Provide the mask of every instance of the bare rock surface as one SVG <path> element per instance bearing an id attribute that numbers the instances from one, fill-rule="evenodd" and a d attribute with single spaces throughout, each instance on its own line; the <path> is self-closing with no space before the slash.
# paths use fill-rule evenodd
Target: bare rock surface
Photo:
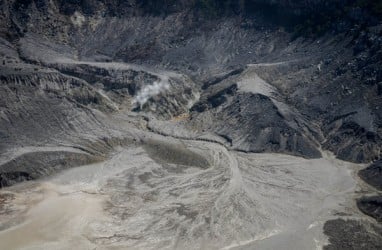
<path id="1" fill-rule="evenodd" d="M 375 162 L 366 168 L 360 171 L 359 172 L 359 176 L 366 182 L 379 190 L 382 190 L 382 161 L 380 160 Z"/>

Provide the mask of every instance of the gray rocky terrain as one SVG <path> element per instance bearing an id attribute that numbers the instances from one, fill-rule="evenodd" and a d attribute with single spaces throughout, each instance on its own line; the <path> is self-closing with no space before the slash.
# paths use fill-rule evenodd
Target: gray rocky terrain
<path id="1" fill-rule="evenodd" d="M 382 3 L 378 1 L 266 1 L 258 0 L 236 1 L 193 0 L 95 1 L 4 0 L 0 4 L 0 189 L 0 249 L 359 249 L 382 249 L 381 151 L 382 147 Z"/>

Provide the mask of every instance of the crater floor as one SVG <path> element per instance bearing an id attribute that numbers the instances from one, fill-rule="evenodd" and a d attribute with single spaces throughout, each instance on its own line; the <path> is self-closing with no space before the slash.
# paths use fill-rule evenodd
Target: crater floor
<path id="1" fill-rule="evenodd" d="M 357 187 L 354 172 L 360 166 L 335 159 L 331 154 L 323 152 L 323 158 L 309 159 L 279 154 L 269 154 L 242 153 L 230 150 L 217 143 L 194 140 L 181 140 L 146 132 L 147 141 L 141 145 L 120 148 L 106 161 L 67 170 L 50 177 L 36 181 L 26 182 L 0 191 L 0 197 L 6 197 L 0 213 L 1 218 L 0 249 L 124 249 L 128 248 L 137 249 L 277 249 L 282 245 L 284 249 L 319 249 L 328 242 L 322 230 L 324 222 L 340 214 L 355 214 L 353 194 Z"/>

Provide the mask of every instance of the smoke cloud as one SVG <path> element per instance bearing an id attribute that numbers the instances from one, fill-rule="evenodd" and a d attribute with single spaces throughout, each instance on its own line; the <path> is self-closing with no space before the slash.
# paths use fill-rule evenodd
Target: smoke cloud
<path id="1" fill-rule="evenodd" d="M 165 80 L 163 79 L 159 81 L 155 81 L 153 84 L 145 86 L 146 87 L 142 88 L 134 98 L 133 103 L 133 105 L 142 107 L 150 98 L 159 95 L 159 94 L 164 92 L 170 88 L 170 87 L 169 83 L 167 79 Z"/>

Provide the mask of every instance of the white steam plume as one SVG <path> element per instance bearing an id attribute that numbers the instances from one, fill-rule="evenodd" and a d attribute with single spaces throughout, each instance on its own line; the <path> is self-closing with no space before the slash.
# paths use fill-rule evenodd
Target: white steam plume
<path id="1" fill-rule="evenodd" d="M 133 103 L 133 105 L 137 106 L 138 105 L 141 107 L 152 97 L 156 96 L 161 93 L 169 89 L 170 87 L 169 83 L 167 79 L 162 79 L 159 81 L 155 81 L 153 84 L 143 87 L 134 98 Z"/>

